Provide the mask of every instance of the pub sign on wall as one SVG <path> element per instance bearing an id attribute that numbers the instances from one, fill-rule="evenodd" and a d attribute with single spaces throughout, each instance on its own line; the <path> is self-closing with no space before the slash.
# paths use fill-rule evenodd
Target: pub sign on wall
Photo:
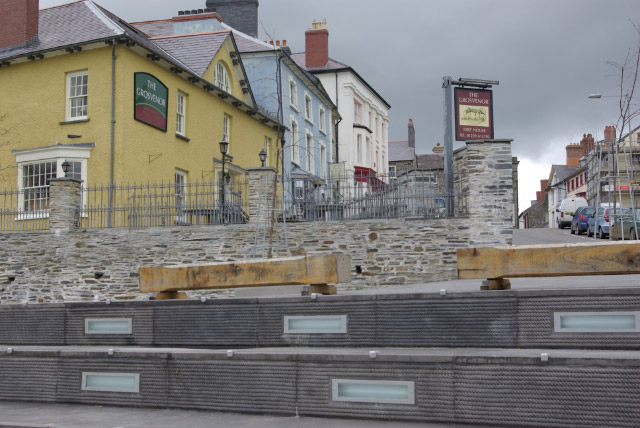
<path id="1" fill-rule="evenodd" d="M 455 111 L 455 137 L 456 141 L 478 140 L 490 139 L 494 139 L 493 118 L 493 113 L 492 90 L 461 88 L 457 87 L 454 89 Z"/>
<path id="2" fill-rule="evenodd" d="M 134 87 L 134 118 L 139 121 L 165 132 L 167 131 L 167 121 L 168 89 L 163 83 L 152 75 L 147 73 L 137 72 L 134 78 L 135 82 Z"/>

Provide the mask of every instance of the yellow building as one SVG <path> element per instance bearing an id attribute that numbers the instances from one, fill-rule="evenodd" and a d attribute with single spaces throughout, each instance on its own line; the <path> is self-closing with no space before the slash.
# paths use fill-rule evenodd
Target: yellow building
<path id="1" fill-rule="evenodd" d="M 22 193 L 19 209 L 47 208 L 47 179 L 63 176 L 62 165 L 65 160 L 71 164 L 70 176 L 83 179 L 85 186 L 116 185 L 123 183 L 221 181 L 220 140 L 228 140 L 230 157 L 225 166 L 231 181 L 241 178 L 248 168 L 261 165 L 258 155 L 262 148 L 269 152 L 276 140 L 277 121 L 255 104 L 232 33 L 221 29 L 219 16 L 213 13 L 173 18 L 174 36 L 151 38 L 91 1 L 83 0 L 38 11 L 38 0 L 2 0 L 21 12 L 15 16 L 0 15 L 0 130 L 5 130 L 1 143 L 7 143 L 0 151 L 1 187 L 17 187 Z M 25 35 L 19 44 L 3 36 L 25 28 Z"/>

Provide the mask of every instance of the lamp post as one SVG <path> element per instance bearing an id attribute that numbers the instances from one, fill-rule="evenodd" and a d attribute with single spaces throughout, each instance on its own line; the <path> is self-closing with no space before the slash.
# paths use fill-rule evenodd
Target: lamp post
<path id="1" fill-rule="evenodd" d="M 66 159 L 62 164 L 62 169 L 65 175 L 65 179 L 66 178 L 68 177 L 68 173 L 70 169 L 71 165 Z"/>
<path id="2" fill-rule="evenodd" d="M 220 151 L 222 155 L 222 165 L 221 188 L 221 196 L 222 212 L 222 216 L 223 224 L 226 220 L 226 216 L 225 195 L 225 164 L 227 159 L 227 155 L 229 144 L 225 137 L 219 144 L 220 146 Z"/>
<path id="3" fill-rule="evenodd" d="M 267 155 L 266 151 L 263 148 L 259 153 L 259 158 L 261 162 L 261 167 L 263 168 L 265 167 L 265 163 Z"/>

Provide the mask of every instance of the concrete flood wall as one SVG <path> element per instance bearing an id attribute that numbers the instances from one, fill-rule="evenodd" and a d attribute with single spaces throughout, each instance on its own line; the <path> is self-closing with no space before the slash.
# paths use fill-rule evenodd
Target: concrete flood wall
<path id="1" fill-rule="evenodd" d="M 86 301 L 111 299 L 124 300 L 145 300 L 150 296 L 138 293 L 138 267 L 150 265 L 202 264 L 248 258 L 256 241 L 256 226 L 251 224 L 242 225 L 122 229 L 78 230 L 78 219 L 70 215 L 71 210 L 65 206 L 50 211 L 51 232 L 0 234 L 0 303 Z M 352 282 L 343 289 L 456 279 L 456 249 L 463 247 L 511 244 L 513 217 L 510 139 L 468 142 L 455 166 L 465 175 L 463 204 L 469 208 L 467 218 L 420 220 L 367 220 L 347 222 L 288 223 L 286 234 L 292 255 L 333 252 L 350 254 L 352 261 Z M 78 199 L 79 181 L 62 179 L 50 188 L 52 192 L 67 192 L 52 198 L 51 203 L 69 204 L 69 200 Z M 197 292 L 194 296 L 233 295 L 233 290 L 219 292 Z M 284 245 L 282 228 L 278 228 L 278 245 Z M 263 241 L 259 233 L 258 244 Z"/>
<path id="2" fill-rule="evenodd" d="M 282 352 L 273 349 L 236 351 L 231 356 L 225 351 L 204 350 L 187 352 L 148 348 L 133 350 L 116 350 L 111 357 L 102 349 L 15 349 L 9 354 L 4 346 L 0 346 L 0 399 L 7 400 L 191 409 L 231 412 L 311 416 L 348 417 L 386 420 L 483 424 L 497 426 L 585 428 L 590 427 L 637 427 L 640 392 L 640 362 L 629 353 L 603 355 L 592 351 L 557 352 L 546 362 L 541 361 L 539 351 L 514 350 L 508 353 L 495 351 L 489 354 L 471 350 L 382 350 L 372 359 L 366 350 L 331 349 L 313 353 L 303 349 L 293 349 Z M 413 401 L 404 403 L 385 402 L 380 398 L 361 403 L 353 399 L 337 401 L 332 386 L 335 380 L 369 381 L 374 383 L 397 382 L 411 385 Z M 111 391 L 87 390 L 81 386 L 84 373 L 98 374 L 139 375 L 138 389 L 131 391 Z"/>
<path id="3" fill-rule="evenodd" d="M 184 347 L 266 347 L 272 346 L 407 347 L 547 348 L 563 348 L 640 350 L 640 332 L 557 332 L 554 327 L 554 316 L 556 312 L 604 313 L 640 311 L 640 289 L 615 289 L 611 290 L 566 290 L 562 291 L 536 290 L 438 294 L 325 296 L 297 298 L 223 299 L 210 300 L 126 302 L 122 303 L 79 303 L 0 306 L 0 343 L 16 345 L 122 345 Z M 312 334 L 285 332 L 285 317 L 345 316 L 345 332 Z M 85 334 L 86 318 L 99 319 L 131 319 L 130 334 Z"/>

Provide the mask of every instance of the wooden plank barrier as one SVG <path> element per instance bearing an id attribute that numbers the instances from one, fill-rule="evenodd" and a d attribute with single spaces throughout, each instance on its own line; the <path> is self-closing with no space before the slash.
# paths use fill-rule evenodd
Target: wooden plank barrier
<path id="1" fill-rule="evenodd" d="M 325 294 L 336 294 L 336 288 L 333 284 L 350 282 L 351 276 L 350 269 L 351 259 L 349 255 L 339 254 L 323 254 L 296 257 L 265 259 L 256 259 L 218 263 L 206 265 L 152 266 L 139 268 L 139 291 L 160 293 L 156 299 L 186 298 L 184 291 L 193 290 L 237 288 L 305 284 L 310 284 L 310 291 Z"/>
<path id="2" fill-rule="evenodd" d="M 504 278 L 599 275 L 634 274 L 640 273 L 640 242 L 625 242 L 623 243 L 574 244 L 485 247 L 457 249 L 458 279 L 488 279 L 488 289 L 502 289 L 510 287 L 509 281 Z"/>

